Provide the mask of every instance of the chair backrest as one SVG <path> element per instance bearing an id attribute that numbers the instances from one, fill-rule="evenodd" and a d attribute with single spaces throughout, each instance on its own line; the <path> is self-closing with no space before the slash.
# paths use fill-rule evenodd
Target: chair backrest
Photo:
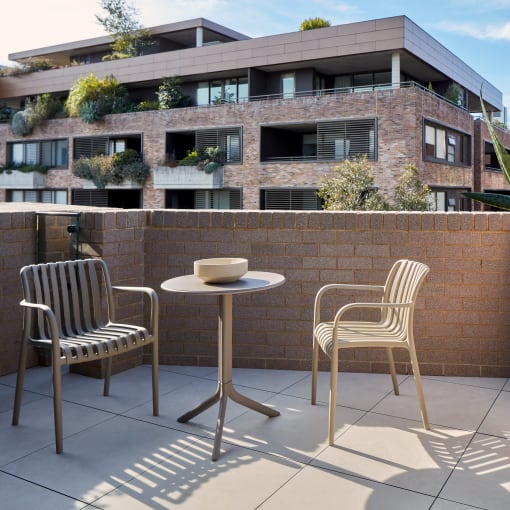
<path id="1" fill-rule="evenodd" d="M 426 264 L 415 261 L 402 259 L 395 262 L 389 273 L 386 281 L 383 302 L 388 303 L 410 303 L 411 307 L 401 308 L 389 308 L 383 309 L 383 321 L 396 327 L 398 323 L 402 327 L 407 327 L 412 319 L 417 296 L 420 288 L 424 280 L 430 269 Z"/>
<path id="2" fill-rule="evenodd" d="M 114 321 L 113 312 L 113 295 L 107 267 L 104 261 L 100 259 L 86 259 L 28 265 L 20 270 L 24 299 L 29 302 L 45 305 L 52 309 L 55 315 L 60 335 L 71 336 L 103 326 L 110 320 Z M 27 307 L 25 319 L 30 322 L 24 326 L 35 326 L 33 333 L 37 338 L 44 339 L 52 338 L 47 323 L 41 311 L 36 311 L 35 323 L 31 324 L 32 311 Z"/>

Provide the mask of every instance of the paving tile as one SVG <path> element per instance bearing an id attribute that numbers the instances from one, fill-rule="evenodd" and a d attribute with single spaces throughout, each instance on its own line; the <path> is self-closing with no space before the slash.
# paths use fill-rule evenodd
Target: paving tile
<path id="1" fill-rule="evenodd" d="M 284 395 L 278 395 L 267 402 L 280 411 L 280 416 L 270 418 L 252 411 L 245 413 L 241 416 L 230 421 L 225 428 L 223 437 L 224 443 L 231 443 L 292 459 L 306 464 L 327 447 L 328 405 L 322 404 L 312 406 L 308 400 Z M 362 416 L 365 412 L 348 408 L 339 408 L 336 432 L 338 436 Z M 230 447 L 225 444 L 225 449 Z"/>
<path id="2" fill-rule="evenodd" d="M 401 509 L 428 510 L 433 500 L 430 496 L 404 490 L 398 488 L 342 473 L 307 466 L 261 506 L 259 510 L 279 510 L 284 509 L 303 510 L 332 508 L 333 509 L 364 510 L 390 510 Z"/>
<path id="3" fill-rule="evenodd" d="M 502 391 L 498 396 L 492 407 L 485 418 L 478 431 L 482 433 L 510 439 L 510 392 Z"/>
<path id="4" fill-rule="evenodd" d="M 437 425 L 475 431 L 480 425 L 499 392 L 494 389 L 462 385 L 439 380 L 423 379 L 423 385 L 427 410 L 432 426 Z M 385 398 L 372 409 L 376 412 L 416 420 L 421 420 L 420 410 L 416 394 L 414 379 L 410 377 L 400 384 L 400 396 L 389 395 Z"/>
<path id="5" fill-rule="evenodd" d="M 171 509 L 244 510 L 255 509 L 297 473 L 301 466 L 288 460 L 241 448 L 228 451 L 216 463 L 210 460 L 211 446 L 207 440 L 195 443 L 188 449 L 161 462 L 95 502 L 96 506 L 110 510 Z"/>
<path id="6" fill-rule="evenodd" d="M 67 497 L 45 488 L 4 473 L 0 473 L 0 480 L 1 508 L 8 510 L 22 510 L 33 509 L 42 510 L 71 509 L 79 510 L 86 507 L 86 503 L 81 502 Z"/>
<path id="7" fill-rule="evenodd" d="M 362 418 L 337 438 L 333 446 L 326 449 L 311 463 L 315 466 L 358 476 L 427 494 L 434 496 L 438 494 L 454 467 L 472 436 L 469 432 L 438 427 L 431 431 L 425 431 L 420 422 L 370 413 Z"/>
<path id="8" fill-rule="evenodd" d="M 41 449 L 3 467 L 3 471 L 34 482 L 40 485 L 79 500 L 90 503 L 130 480 L 137 475 L 168 458 L 181 452 L 192 445 L 195 439 L 184 433 L 119 416 L 87 429 L 64 441 L 64 453 L 56 455 L 52 446 Z"/>
<path id="9" fill-rule="evenodd" d="M 507 510 L 510 506 L 510 440 L 480 434 L 476 434 L 444 488 L 439 496 L 446 499 L 491 510 Z"/>
<path id="10" fill-rule="evenodd" d="M 382 399 L 389 394 L 393 394 L 391 378 L 389 374 L 342 373 L 339 373 L 338 377 L 337 396 L 337 405 L 369 411 Z M 310 400 L 311 396 L 311 374 L 290 387 L 285 389 L 284 393 L 289 395 L 301 397 Z M 329 373 L 321 372 L 318 374 L 317 393 L 317 402 L 329 402 Z M 407 376 L 398 376 L 400 382 L 404 381 Z"/>

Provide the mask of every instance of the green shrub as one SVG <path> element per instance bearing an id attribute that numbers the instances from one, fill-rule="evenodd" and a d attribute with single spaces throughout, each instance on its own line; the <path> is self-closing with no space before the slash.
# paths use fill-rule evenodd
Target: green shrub
<path id="1" fill-rule="evenodd" d="M 41 165 L 21 163 L 10 163 L 5 165 L 0 165 L 0 173 L 4 172 L 9 173 L 14 170 L 26 173 L 33 172 L 38 172 L 44 174 L 47 172 L 48 168 L 46 165 Z"/>
<path id="2" fill-rule="evenodd" d="M 386 202 L 374 185 L 374 178 L 370 164 L 365 155 L 341 162 L 334 170 L 334 175 L 323 178 L 317 193 L 319 197 L 323 200 L 324 209 L 329 210 L 385 210 L 389 207 Z"/>
<path id="3" fill-rule="evenodd" d="M 197 166 L 200 162 L 202 159 L 198 153 L 198 152 L 195 148 L 192 152 L 188 150 L 186 155 L 183 159 L 178 162 L 178 166 Z"/>
<path id="4" fill-rule="evenodd" d="M 430 195 L 431 191 L 429 187 L 421 182 L 418 175 L 418 170 L 414 164 L 409 164 L 399 180 L 393 191 L 394 197 L 394 205 L 396 210 L 407 211 L 428 211 L 430 203 Z"/>
<path id="5" fill-rule="evenodd" d="M 33 127 L 27 114 L 25 109 L 14 114 L 11 121 L 11 128 L 13 133 L 18 136 L 25 136 L 29 135 L 32 131 Z"/>
<path id="6" fill-rule="evenodd" d="M 90 158 L 80 158 L 73 163 L 72 171 L 75 176 L 93 181 L 97 188 L 103 189 L 107 184 L 119 184 L 126 179 L 131 179 L 140 184 L 143 184 L 150 173 L 150 168 L 141 159 L 137 151 L 132 149 L 128 149 L 120 153 L 116 153 L 111 156 L 104 155 L 100 155 Z"/>
<path id="7" fill-rule="evenodd" d="M 159 104 L 159 108 L 164 109 L 176 108 L 188 106 L 190 102 L 190 99 L 182 93 L 181 86 L 181 80 L 177 77 L 173 77 L 169 78 L 164 78 L 161 84 L 159 85 L 157 93 Z"/>
<path id="8" fill-rule="evenodd" d="M 136 107 L 136 111 L 146 111 L 155 110 L 159 109 L 159 102 L 155 100 L 154 101 L 148 100 L 144 101 L 141 101 Z"/>
<path id="9" fill-rule="evenodd" d="M 69 116 L 74 117 L 80 117 L 84 122 L 91 123 L 98 121 L 105 115 L 113 113 L 121 113 L 133 110 L 127 98 L 127 90 L 118 82 L 114 76 L 107 76 L 102 79 L 97 78 L 92 72 L 90 75 L 79 78 L 70 89 L 68 97 L 65 103 L 65 109 Z"/>
<path id="10" fill-rule="evenodd" d="M 314 17 L 316 18 L 308 18 L 304 20 L 301 24 L 299 28 L 300 31 L 304 31 L 319 28 L 327 27 L 331 26 L 331 25 L 330 21 L 319 17 Z"/>

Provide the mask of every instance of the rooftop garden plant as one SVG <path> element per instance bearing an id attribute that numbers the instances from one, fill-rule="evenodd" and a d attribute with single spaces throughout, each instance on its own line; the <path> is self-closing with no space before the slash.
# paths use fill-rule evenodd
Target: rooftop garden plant
<path id="1" fill-rule="evenodd" d="M 18 136 L 28 136 L 36 126 L 49 119 L 54 118 L 63 113 L 63 106 L 61 101 L 57 98 L 48 93 L 39 95 L 34 99 L 27 98 L 24 109 L 15 113 L 12 117 L 11 122 L 11 128 L 14 134 Z"/>
<path id="2" fill-rule="evenodd" d="M 150 173 L 150 167 L 144 163 L 136 150 L 127 148 L 124 152 L 116 153 L 112 155 L 100 155 L 90 158 L 81 158 L 73 162 L 72 172 L 75 176 L 93 181 L 97 188 L 104 189 L 107 184 L 119 184 L 127 179 L 131 179 L 139 184 L 143 184 Z"/>
<path id="3" fill-rule="evenodd" d="M 110 75 L 100 79 L 92 73 L 78 79 L 71 88 L 67 99 L 65 103 L 65 109 L 69 116 L 74 117 L 80 117 L 85 123 L 93 123 L 98 121 L 105 115 L 115 113 L 121 113 L 132 111 L 133 105 L 128 101 L 127 94 L 127 90 L 117 80 L 114 76 Z"/>

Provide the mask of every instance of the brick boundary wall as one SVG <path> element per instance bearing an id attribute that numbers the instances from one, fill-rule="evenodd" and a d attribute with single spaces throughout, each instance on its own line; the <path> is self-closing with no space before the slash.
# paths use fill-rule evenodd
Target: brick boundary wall
<path id="1" fill-rule="evenodd" d="M 423 374 L 500 377 L 510 377 L 510 302 L 510 215 L 502 213 L 391 213 L 238 211 L 113 210 L 83 210 L 81 217 L 83 250 L 86 254 L 106 258 L 114 284 L 148 285 L 155 288 L 160 296 L 160 359 L 163 364 L 217 366 L 217 298 L 210 296 L 183 296 L 162 291 L 159 284 L 166 279 L 192 272 L 194 260 L 201 258 L 239 256 L 248 258 L 250 269 L 283 273 L 287 280 L 283 286 L 267 291 L 234 296 L 234 366 L 308 370 L 311 362 L 311 335 L 314 295 L 321 285 L 333 282 L 382 284 L 392 263 L 399 258 L 412 258 L 428 263 L 431 271 L 420 293 L 415 318 L 415 334 L 419 361 Z M 10 212 L 0 209 L 0 230 L 1 320 L 4 334 L 0 340 L 0 374 L 15 372 L 21 327 L 19 267 L 35 260 L 35 213 L 30 211 Z M 341 370 L 367 372 L 387 372 L 384 352 L 375 350 L 341 351 Z M 120 319 L 141 319 L 141 301 L 121 294 L 117 299 L 121 306 Z M 396 356 L 399 373 L 409 372 L 408 360 L 403 351 Z M 127 360 L 122 366 L 129 366 L 141 362 L 141 358 Z M 328 370 L 327 359 L 323 358 L 320 368 Z"/>

